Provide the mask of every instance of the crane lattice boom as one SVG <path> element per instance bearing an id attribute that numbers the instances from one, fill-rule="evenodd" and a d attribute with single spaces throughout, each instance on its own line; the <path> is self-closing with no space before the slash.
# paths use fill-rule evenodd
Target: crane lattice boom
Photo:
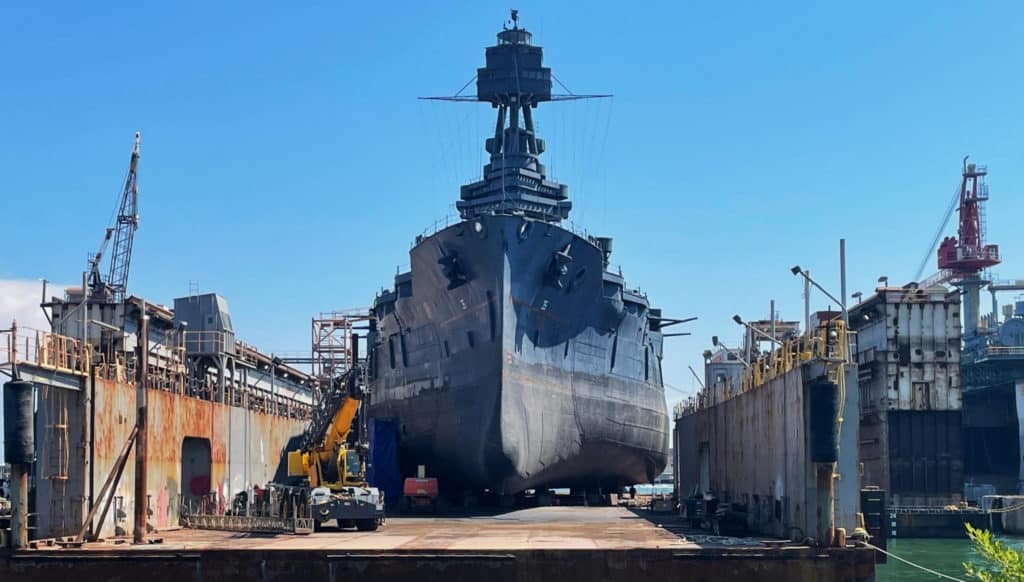
<path id="1" fill-rule="evenodd" d="M 112 295 L 111 299 L 116 302 L 123 301 L 125 297 L 132 253 L 134 234 L 138 227 L 138 192 L 137 169 L 140 152 L 141 135 L 136 131 L 134 144 L 131 155 L 129 169 L 120 200 L 118 213 L 114 226 L 106 229 L 105 237 L 99 250 L 91 261 L 91 270 L 90 285 L 94 293 L 104 291 Z M 107 245 L 113 236 L 113 247 L 105 282 L 100 278 L 99 265 Z"/>

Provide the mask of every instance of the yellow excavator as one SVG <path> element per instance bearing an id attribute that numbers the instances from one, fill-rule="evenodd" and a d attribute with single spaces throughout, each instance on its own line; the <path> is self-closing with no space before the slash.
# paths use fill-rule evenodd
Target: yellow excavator
<path id="1" fill-rule="evenodd" d="M 335 519 L 339 528 L 355 527 L 360 531 L 373 531 L 384 523 L 384 496 L 377 488 L 368 486 L 365 475 L 365 457 L 369 449 L 363 441 L 351 445 L 348 441 L 366 390 L 361 367 L 354 367 L 328 385 L 323 401 L 315 410 L 309 425 L 303 434 L 300 448 L 287 452 L 288 477 L 309 488 L 310 515 L 314 521 L 314 529 L 318 531 L 327 522 Z"/>

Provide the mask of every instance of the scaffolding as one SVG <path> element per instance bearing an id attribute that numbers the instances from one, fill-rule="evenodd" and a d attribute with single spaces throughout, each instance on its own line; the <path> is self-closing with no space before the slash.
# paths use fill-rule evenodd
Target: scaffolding
<path id="1" fill-rule="evenodd" d="M 359 347 L 360 332 L 368 330 L 371 317 L 367 309 L 352 309 L 341 311 L 323 312 L 312 319 L 311 334 L 311 371 L 317 382 L 317 388 L 314 392 L 314 399 L 318 402 L 321 395 L 320 391 L 339 379 L 350 369 L 358 364 L 362 358 Z"/>

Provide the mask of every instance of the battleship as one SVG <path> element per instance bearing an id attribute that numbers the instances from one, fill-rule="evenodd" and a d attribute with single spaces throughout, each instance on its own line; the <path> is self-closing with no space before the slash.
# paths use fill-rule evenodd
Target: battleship
<path id="1" fill-rule="evenodd" d="M 545 141 L 536 135 L 533 111 L 540 103 L 595 96 L 553 94 L 551 69 L 542 65 L 543 53 L 513 12 L 512 21 L 497 34 L 497 45 L 486 48 L 486 65 L 476 72 L 476 95 L 436 99 L 490 103 L 496 112 L 495 132 L 484 144 L 489 157 L 481 180 L 462 186 L 456 223 L 417 238 L 410 252 L 410 271 L 395 276 L 394 287 L 378 294 L 372 306 L 376 327 L 371 333 L 369 417 L 395 419 L 401 463 L 406 475 L 419 463 L 448 483 L 509 495 L 542 487 L 568 487 L 592 491 L 654 481 L 667 463 L 669 425 L 661 370 L 663 328 L 681 321 L 665 318 L 639 290 L 628 288 L 622 275 L 608 270 L 613 239 L 576 232 L 566 224 L 571 208 L 567 186 L 549 179 L 539 157 L 545 150 Z"/>

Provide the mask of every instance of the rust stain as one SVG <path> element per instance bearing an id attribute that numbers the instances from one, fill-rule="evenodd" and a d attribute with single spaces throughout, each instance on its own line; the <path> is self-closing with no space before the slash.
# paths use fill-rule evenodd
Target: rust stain
<path id="1" fill-rule="evenodd" d="M 205 487 L 207 493 L 215 492 L 225 501 L 246 486 L 263 485 L 272 480 L 280 453 L 290 437 L 301 432 L 304 427 L 304 421 L 249 410 L 150 388 L 147 392 L 149 439 L 148 491 L 151 509 L 150 524 L 158 529 L 177 525 L 180 497 L 192 485 Z M 94 480 L 98 489 L 113 466 L 116 457 L 134 425 L 136 389 L 133 384 L 97 379 L 94 397 L 96 412 L 94 427 Z M 185 437 L 207 439 L 210 449 L 210 469 L 207 481 L 182 484 L 182 447 Z M 134 463 L 129 463 L 114 494 L 123 498 L 122 514 L 132 516 L 133 500 Z M 112 512 L 104 524 L 103 535 L 114 535 L 115 522 L 126 529 L 131 527 Z"/>

